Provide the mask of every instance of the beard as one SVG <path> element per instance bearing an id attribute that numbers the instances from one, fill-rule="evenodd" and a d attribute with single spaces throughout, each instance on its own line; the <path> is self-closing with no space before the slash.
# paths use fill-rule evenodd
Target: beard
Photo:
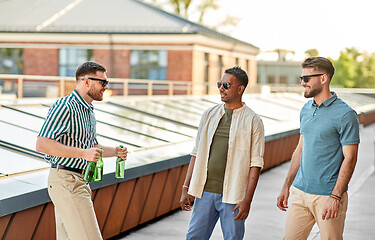
<path id="1" fill-rule="evenodd" d="M 306 91 L 304 92 L 304 96 L 305 98 L 309 98 L 314 97 L 320 93 L 321 93 L 322 89 L 315 89 L 313 90 L 308 93 Z"/>
<path id="2" fill-rule="evenodd" d="M 102 101 L 103 99 L 103 95 L 102 97 L 101 91 L 99 91 L 93 88 L 90 88 L 87 94 L 88 94 L 88 96 L 94 100 L 98 101 Z"/>

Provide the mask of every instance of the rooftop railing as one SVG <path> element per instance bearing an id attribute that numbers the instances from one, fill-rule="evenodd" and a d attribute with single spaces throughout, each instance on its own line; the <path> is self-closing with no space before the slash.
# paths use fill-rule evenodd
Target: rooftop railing
<path id="1" fill-rule="evenodd" d="M 75 77 L 48 76 L 28 75 L 0 74 L 0 94 L 5 93 L 12 94 L 15 98 L 32 97 L 63 97 L 70 93 L 75 87 Z M 184 81 L 151 80 L 116 78 L 109 78 L 110 84 L 108 93 L 113 96 L 114 95 L 124 96 L 131 95 L 192 95 L 192 82 Z"/>

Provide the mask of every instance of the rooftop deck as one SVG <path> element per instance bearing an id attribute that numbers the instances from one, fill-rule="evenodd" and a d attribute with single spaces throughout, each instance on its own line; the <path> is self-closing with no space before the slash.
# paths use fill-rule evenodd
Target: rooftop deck
<path id="1" fill-rule="evenodd" d="M 357 165 L 349 186 L 349 204 L 344 232 L 344 239 L 353 240 L 357 239 L 366 240 L 373 240 L 375 235 L 375 209 L 373 205 L 373 199 L 375 199 L 375 179 L 374 164 L 375 123 L 365 127 L 361 127 L 360 132 L 361 140 Z M 286 218 L 286 213 L 282 212 L 276 206 L 276 200 L 289 169 L 290 161 L 283 164 L 261 174 L 251 208 L 249 217 L 246 222 L 246 230 L 244 239 L 261 240 L 267 240 L 282 239 L 283 232 Z M 184 239 L 188 229 L 191 213 L 178 210 L 172 214 L 150 224 L 145 225 L 138 229 L 126 233 L 113 239 L 130 240 L 142 240 L 146 239 L 161 240 L 167 240 Z M 220 224 L 218 221 L 211 239 L 223 239 Z M 316 240 L 320 239 L 318 228 L 315 225 L 308 239 L 311 240 Z"/>
<path id="2" fill-rule="evenodd" d="M 181 188 L 185 175 L 200 118 L 204 110 L 220 102 L 219 96 L 133 96 L 129 97 L 112 97 L 95 105 L 98 140 L 105 145 L 126 145 L 131 152 L 128 158 L 124 180 L 114 179 L 115 158 L 105 159 L 104 177 L 102 182 L 92 184 L 94 205 L 100 227 L 104 238 L 112 237 L 177 209 Z M 54 235 L 53 207 L 46 190 L 49 165 L 42 160 L 42 155 L 34 151 L 36 137 L 54 99 L 15 99 L 1 102 L 0 109 L 0 163 L 2 167 L 0 171 L 0 239 L 40 239 L 44 238 L 53 239 Z M 261 116 L 265 126 L 266 136 L 265 168 L 270 170 L 263 173 L 254 201 L 246 236 L 261 233 L 262 228 L 267 235 L 273 233 L 281 237 L 285 214 L 277 210 L 274 204 L 287 170 L 287 164 L 271 169 L 289 159 L 298 139 L 299 112 L 306 100 L 301 94 L 287 93 L 253 94 L 243 96 L 245 103 Z M 131 238 L 144 231 L 151 236 L 148 229 L 161 239 L 167 239 L 170 234 L 172 239 L 183 239 L 189 220 L 189 213 L 181 212 L 174 215 L 173 223 L 161 221 L 137 232 L 132 232 L 125 237 Z M 360 114 L 360 121 L 365 125 L 375 121 L 375 99 L 361 94 L 339 93 L 338 96 L 342 98 Z M 369 165 L 358 165 L 355 175 L 362 176 L 360 169 L 369 170 Z M 22 237 L 18 228 L 19 224 L 25 226 Z M 366 130 L 361 136 L 363 146 Z M 220 231 L 216 230 L 215 234 L 221 239 Z M 372 159 L 374 151 L 372 147 L 370 152 Z M 254 239 L 268 239 L 262 237 Z"/>

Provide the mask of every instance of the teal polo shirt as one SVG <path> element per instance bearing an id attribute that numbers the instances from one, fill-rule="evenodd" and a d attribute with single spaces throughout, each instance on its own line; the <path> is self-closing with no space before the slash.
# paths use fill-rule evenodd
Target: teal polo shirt
<path id="1" fill-rule="evenodd" d="M 345 145 L 357 144 L 360 142 L 359 133 L 359 127 L 358 118 L 356 112 L 343 101 L 337 97 L 335 93 L 331 92 L 332 96 L 328 99 L 318 106 L 313 99 L 308 101 L 301 110 L 300 117 L 300 132 L 303 136 L 303 144 L 300 167 L 293 183 L 293 186 L 309 194 L 326 195 L 330 195 L 336 183 L 341 165 L 344 159 L 342 148 Z"/>

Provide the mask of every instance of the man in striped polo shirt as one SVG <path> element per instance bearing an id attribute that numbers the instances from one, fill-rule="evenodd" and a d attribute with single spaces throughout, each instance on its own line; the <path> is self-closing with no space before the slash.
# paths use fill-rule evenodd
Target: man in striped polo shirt
<path id="1" fill-rule="evenodd" d="M 107 147 L 99 145 L 96 138 L 96 120 L 94 115 L 92 102 L 93 100 L 102 101 L 104 91 L 108 88 L 108 84 L 105 67 L 95 62 L 85 62 L 77 68 L 76 75 L 76 89 L 69 95 L 58 100 L 50 109 L 47 117 L 38 136 L 36 147 L 37 151 L 45 153 L 45 160 L 51 163 L 51 167 L 48 182 L 48 193 L 55 207 L 55 214 L 57 239 L 77 239 L 81 240 L 86 239 L 102 239 L 91 199 L 91 190 L 87 182 L 83 182 L 83 173 L 88 161 L 97 161 L 101 153 L 103 157 L 109 157 L 116 156 L 126 160 L 127 152 L 126 148 L 112 147 Z"/>

